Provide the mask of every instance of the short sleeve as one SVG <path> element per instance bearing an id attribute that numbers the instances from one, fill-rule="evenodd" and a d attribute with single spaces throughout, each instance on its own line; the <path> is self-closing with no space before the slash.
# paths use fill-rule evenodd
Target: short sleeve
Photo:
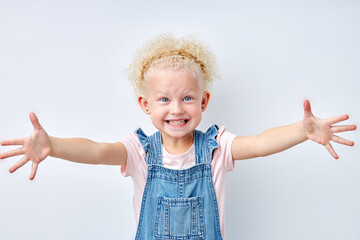
<path id="1" fill-rule="evenodd" d="M 223 169 L 226 171 L 232 171 L 234 168 L 234 161 L 232 157 L 231 147 L 232 143 L 236 136 L 235 134 L 228 132 L 224 126 L 222 126 L 218 131 L 217 137 L 216 139 L 218 143 L 219 147 L 214 151 L 214 159 L 216 159 L 220 162 L 216 163 L 222 165 Z"/>
<path id="2" fill-rule="evenodd" d="M 120 140 L 124 145 L 126 149 L 127 153 L 127 160 L 126 164 L 121 166 L 121 174 L 125 177 L 131 176 L 133 175 L 135 170 L 142 160 L 143 158 L 144 160 L 145 153 L 140 143 L 136 134 L 134 133 L 130 133 L 125 137 Z"/>

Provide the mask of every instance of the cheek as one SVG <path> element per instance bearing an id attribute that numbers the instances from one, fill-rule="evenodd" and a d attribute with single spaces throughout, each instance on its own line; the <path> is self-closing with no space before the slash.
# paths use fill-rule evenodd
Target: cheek
<path id="1" fill-rule="evenodd" d="M 191 106 L 188 110 L 189 113 L 193 116 L 199 117 L 200 115 L 200 118 L 202 114 L 202 110 L 200 105 L 196 104 L 196 105 Z"/>
<path id="2" fill-rule="evenodd" d="M 165 117 L 166 115 L 166 110 L 164 108 L 158 107 L 154 107 L 152 110 L 151 114 L 151 118 L 154 120 L 155 120 L 159 121 L 160 119 Z"/>

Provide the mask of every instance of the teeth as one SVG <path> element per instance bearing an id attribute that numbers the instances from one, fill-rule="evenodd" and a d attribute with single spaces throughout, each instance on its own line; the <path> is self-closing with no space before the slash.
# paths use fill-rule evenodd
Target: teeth
<path id="1" fill-rule="evenodd" d="M 174 125 L 181 125 L 185 124 L 185 120 L 182 120 L 178 121 L 169 121 L 168 120 L 169 124 Z"/>

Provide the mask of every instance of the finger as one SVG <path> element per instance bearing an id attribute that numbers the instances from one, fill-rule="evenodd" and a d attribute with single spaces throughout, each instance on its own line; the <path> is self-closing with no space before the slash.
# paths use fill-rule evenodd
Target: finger
<path id="1" fill-rule="evenodd" d="M 31 173 L 29 179 L 32 180 L 34 179 L 37 171 L 38 165 L 37 163 L 33 162 L 32 165 Z"/>
<path id="2" fill-rule="evenodd" d="M 19 155 L 24 154 L 24 148 L 22 147 L 17 149 L 16 149 L 8 151 L 9 152 L 1 153 L 0 155 L 0 159 L 2 159 L 15 156 Z"/>
<path id="3" fill-rule="evenodd" d="M 1 141 L 1 145 L 3 146 L 12 145 L 23 145 L 24 143 L 24 138 L 17 138 L 19 139 L 15 139 L 5 140 Z"/>
<path id="4" fill-rule="evenodd" d="M 356 125 L 340 125 L 338 126 L 332 126 L 331 129 L 332 132 L 335 133 L 343 132 L 348 131 L 352 131 L 356 129 L 357 128 Z"/>
<path id="5" fill-rule="evenodd" d="M 331 125 L 333 125 L 334 124 L 348 119 L 350 117 L 346 114 L 343 115 L 334 117 L 326 119 L 329 123 Z"/>
<path id="6" fill-rule="evenodd" d="M 29 158 L 28 158 L 25 156 L 15 164 L 9 169 L 10 173 L 13 173 L 14 172 L 19 168 L 26 164 L 29 160 Z"/>
<path id="7" fill-rule="evenodd" d="M 330 143 L 329 143 L 325 145 L 326 148 L 332 156 L 336 159 L 338 159 L 339 158 L 335 151 Z"/>
<path id="8" fill-rule="evenodd" d="M 349 140 L 347 140 L 341 137 L 334 135 L 333 135 L 331 140 L 340 144 L 348 145 L 349 146 L 353 146 L 354 144 L 354 142 Z"/>
<path id="9" fill-rule="evenodd" d="M 306 117 L 310 117 L 314 115 L 312 114 L 311 110 L 311 106 L 309 100 L 305 99 L 307 100 L 304 100 L 303 106 L 304 110 L 304 115 L 305 119 Z"/>
<path id="10" fill-rule="evenodd" d="M 34 129 L 38 129 L 38 130 L 42 129 L 42 128 L 37 117 L 34 112 L 31 112 L 29 115 L 31 122 L 34 128 Z"/>

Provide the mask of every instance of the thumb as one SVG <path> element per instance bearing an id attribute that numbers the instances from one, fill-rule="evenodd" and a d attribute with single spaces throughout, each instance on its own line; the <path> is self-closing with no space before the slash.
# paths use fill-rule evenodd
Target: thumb
<path id="1" fill-rule="evenodd" d="M 311 106 L 309 100 L 305 99 L 307 100 L 304 100 L 303 106 L 304 110 L 304 118 L 312 117 L 313 115 L 311 111 Z"/>
<path id="2" fill-rule="evenodd" d="M 34 128 L 35 129 L 39 130 L 42 129 L 42 128 L 37 117 L 34 112 L 31 112 L 29 115 L 31 122 Z"/>

